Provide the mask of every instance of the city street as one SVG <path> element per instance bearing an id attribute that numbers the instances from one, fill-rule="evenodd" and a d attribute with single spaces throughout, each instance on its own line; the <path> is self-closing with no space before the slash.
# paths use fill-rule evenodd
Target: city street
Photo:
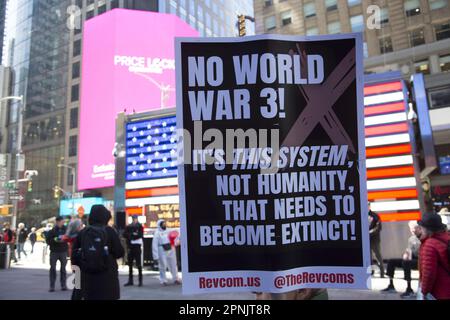
<path id="1" fill-rule="evenodd" d="M 71 292 L 69 291 L 64 292 L 60 290 L 58 281 L 56 287 L 56 291 L 52 293 L 48 293 L 48 265 L 42 263 L 42 244 L 37 242 L 34 254 L 22 259 L 18 264 L 12 264 L 12 268 L 5 270 L 0 270 L 0 299 L 55 300 L 70 300 Z M 193 295 L 182 295 L 180 286 L 171 285 L 164 287 L 159 284 L 158 277 L 158 273 L 153 271 L 144 271 L 144 286 L 122 287 L 127 280 L 127 266 L 120 266 L 121 299 L 126 300 L 153 299 L 158 300 L 180 300 L 184 299 L 213 300 L 250 300 L 254 299 L 254 295 L 249 293 L 240 293 Z M 386 294 L 378 291 L 387 286 L 389 280 L 374 277 L 372 281 L 373 290 L 337 290 L 333 289 L 329 290 L 330 299 L 335 300 L 400 300 L 399 294 Z M 406 283 L 402 279 L 402 271 L 397 271 L 394 283 L 400 294 L 406 287 Z M 413 276 L 412 287 L 416 291 L 417 283 L 418 273 L 413 271 Z M 27 242 L 26 249 L 29 253 L 30 248 Z M 68 266 L 67 270 L 69 276 L 70 272 Z"/>
<path id="2" fill-rule="evenodd" d="M 407 319 L 406 311 L 418 316 L 411 303 L 423 308 L 422 300 L 450 300 L 450 115 L 450 0 L 396 0 L 389 1 L 325 0 L 0 0 L 0 299 L 13 311 L 12 303 L 39 304 L 63 305 L 76 298 L 146 305 L 140 310 L 170 313 L 180 316 L 227 315 L 266 315 L 248 309 L 263 306 L 259 299 L 283 300 L 280 310 L 286 313 L 287 300 L 335 300 L 331 303 L 352 304 L 350 308 L 314 308 L 316 312 L 353 313 L 353 304 L 402 304 L 397 310 Z M 226 305 L 233 300 L 229 314 L 197 305 Z M 373 309 L 388 314 L 384 307 L 366 309 L 363 316 Z M 134 266 L 133 286 L 128 271 Z"/>

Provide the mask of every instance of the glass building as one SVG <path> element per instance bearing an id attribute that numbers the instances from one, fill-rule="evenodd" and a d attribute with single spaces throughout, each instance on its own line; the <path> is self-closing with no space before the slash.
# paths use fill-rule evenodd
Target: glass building
<path id="1" fill-rule="evenodd" d="M 26 96 L 26 106 L 24 114 L 22 149 L 25 155 L 25 165 L 27 170 L 38 170 L 39 175 L 33 179 L 32 191 L 26 191 L 25 200 L 19 203 L 20 219 L 36 224 L 48 217 L 57 214 L 60 198 L 55 198 L 53 189 L 55 185 L 70 193 L 74 183 L 72 169 L 57 166 L 61 163 L 77 169 L 79 93 L 80 87 L 83 22 L 115 8 L 163 12 L 175 14 L 198 30 L 202 36 L 237 36 L 237 14 L 253 15 L 253 1 L 203 0 L 9 0 L 9 7 L 12 22 L 8 29 L 6 41 L 11 44 L 8 60 L 13 72 L 11 94 Z M 17 149 L 17 137 L 18 103 L 10 103 L 8 152 L 15 154 Z M 109 199 L 113 198 L 113 190 L 97 190 L 92 194 Z M 254 23 L 247 22 L 247 34 L 254 34 Z"/>
<path id="2" fill-rule="evenodd" d="M 5 32 L 5 25 L 7 6 L 7 1 L 1 1 L 0 4 L 0 64 L 2 64 L 2 60 L 4 44 L 4 38 L 3 36 Z"/>

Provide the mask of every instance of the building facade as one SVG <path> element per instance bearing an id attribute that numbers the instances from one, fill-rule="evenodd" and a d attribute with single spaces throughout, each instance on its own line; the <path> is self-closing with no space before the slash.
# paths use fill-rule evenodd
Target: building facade
<path id="1" fill-rule="evenodd" d="M 74 172 L 77 168 L 81 66 L 83 22 L 115 8 L 163 12 L 176 14 L 199 31 L 202 36 L 235 36 L 237 32 L 237 14 L 253 15 L 253 4 L 251 0 L 241 1 L 213 0 L 44 0 L 14 0 L 9 3 L 10 15 L 14 18 L 6 39 L 10 45 L 8 61 L 12 71 L 11 94 L 16 95 L 24 94 L 26 98 L 24 117 L 22 149 L 25 155 L 25 169 L 30 170 L 37 170 L 39 175 L 33 178 L 32 190 L 22 190 L 26 195 L 24 200 L 19 202 L 20 219 L 36 224 L 44 219 L 57 213 L 61 194 L 55 197 L 54 187 L 57 186 L 67 192 L 71 192 L 76 184 Z M 17 150 L 18 116 L 20 106 L 16 101 L 9 104 L 7 152 L 15 154 Z M 111 200 L 114 192 L 110 190 L 97 190 L 92 193 Z M 248 34 L 254 33 L 254 25 L 248 23 Z M 60 167 L 60 163 L 69 167 Z M 16 167 L 13 160 L 12 168 Z"/>
<path id="2" fill-rule="evenodd" d="M 271 33 L 301 35 L 309 35 L 363 32 L 364 42 L 364 64 L 366 74 L 394 71 L 400 71 L 407 81 L 413 73 L 423 73 L 428 101 L 429 113 L 438 166 L 424 178 L 430 183 L 432 194 L 438 207 L 444 205 L 450 205 L 450 1 L 446 0 L 281 0 L 254 0 L 256 34 Z M 373 17 L 380 17 L 375 22 Z"/>
<path id="3" fill-rule="evenodd" d="M 7 1 L 4 1 L 0 2 L 0 64 L 2 64 L 2 62 L 4 43 L 5 25 L 6 19 L 7 5 Z"/>

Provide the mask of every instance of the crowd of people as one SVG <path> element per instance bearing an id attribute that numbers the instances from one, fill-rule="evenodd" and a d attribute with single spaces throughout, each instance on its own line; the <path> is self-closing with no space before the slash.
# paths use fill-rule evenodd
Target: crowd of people
<path id="1" fill-rule="evenodd" d="M 138 269 L 138 286 L 143 286 L 143 278 L 142 267 L 143 227 L 139 222 L 138 216 L 132 216 L 132 222 L 120 233 L 112 224 L 110 212 L 102 205 L 93 205 L 87 223 L 75 217 L 68 223 L 61 217 L 56 217 L 54 227 L 46 229 L 43 235 L 50 252 L 50 292 L 54 292 L 57 278 L 56 262 L 60 262 L 60 290 L 67 290 L 66 281 L 66 265 L 69 257 L 72 266 L 77 266 L 80 271 L 79 285 L 73 289 L 72 300 L 96 300 L 100 299 L 113 300 L 120 298 L 120 289 L 117 259 L 124 258 L 128 265 L 129 273 L 128 281 L 124 286 L 134 286 L 133 268 Z M 392 293 L 397 292 L 394 283 L 395 270 L 399 268 L 403 269 L 404 279 L 407 284 L 406 291 L 401 294 L 402 298 L 410 298 L 416 295 L 411 285 L 411 270 L 419 270 L 419 285 L 417 292 L 417 299 L 450 299 L 450 237 L 447 225 L 442 222 L 441 214 L 435 213 L 425 213 L 420 221 L 412 221 L 408 224 L 412 235 L 406 241 L 406 247 L 401 257 L 387 260 L 387 268 L 385 269 L 381 249 L 381 238 L 382 222 L 379 215 L 372 211 L 369 204 L 368 216 L 370 248 L 380 271 L 380 277 L 384 278 L 386 274 L 389 278 L 389 285 L 381 292 Z M 176 248 L 179 244 L 178 231 L 167 229 L 165 220 L 159 220 L 153 238 L 151 251 L 153 259 L 158 266 L 160 283 L 165 286 L 170 283 L 166 275 L 167 269 L 171 274 L 171 279 L 174 284 L 180 284 L 176 254 Z M 32 254 L 37 240 L 36 228 L 28 232 L 23 223 L 19 224 L 17 230 L 13 230 L 8 223 L 4 223 L 0 241 L 10 247 L 11 260 L 16 261 L 27 255 L 24 247 L 25 241 L 30 240 Z M 327 291 L 323 289 L 302 289 L 285 295 L 293 299 L 328 299 Z M 257 293 L 257 299 L 271 299 L 271 294 Z"/>
<path id="2" fill-rule="evenodd" d="M 142 260 L 143 234 L 143 227 L 138 220 L 138 216 L 132 216 L 132 222 L 120 233 L 112 223 L 110 211 L 102 205 L 94 205 L 91 209 L 87 223 L 78 218 L 73 218 L 67 223 L 63 217 L 56 217 L 55 224 L 51 229 L 47 228 L 43 233 L 46 244 L 50 252 L 49 257 L 50 266 L 49 279 L 49 292 L 54 292 L 57 279 L 57 265 L 59 260 L 60 269 L 59 273 L 60 287 L 62 291 L 68 290 L 66 266 L 69 259 L 76 278 L 75 282 L 81 285 L 75 285 L 72 294 L 72 300 L 115 300 L 120 298 L 120 289 L 117 260 L 124 257 L 129 267 L 129 279 L 125 286 L 134 286 L 133 275 L 133 269 L 137 267 L 139 278 L 138 285 L 143 287 Z M 154 263 L 159 266 L 160 282 L 165 286 L 169 284 L 166 274 L 168 268 L 172 276 L 172 284 L 182 284 L 179 276 L 176 255 L 176 248 L 179 244 L 178 232 L 174 230 L 167 230 L 165 220 L 159 220 L 153 239 L 152 251 Z M 24 249 L 25 242 L 29 240 L 33 249 L 37 238 L 35 227 L 28 233 L 23 223 L 19 224 L 17 230 L 13 230 L 7 222 L 0 237 L 0 241 L 10 246 L 11 260 L 16 262 L 21 258 L 21 254 L 27 255 Z M 76 270 L 82 271 L 77 274 Z"/>

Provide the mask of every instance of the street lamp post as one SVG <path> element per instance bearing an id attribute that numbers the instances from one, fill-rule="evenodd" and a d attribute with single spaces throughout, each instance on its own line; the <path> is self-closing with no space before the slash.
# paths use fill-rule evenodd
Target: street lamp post
<path id="1" fill-rule="evenodd" d="M 20 163 L 22 156 L 22 146 L 23 124 L 23 116 L 25 104 L 23 102 L 24 98 L 22 94 L 21 96 L 9 96 L 0 98 L 0 102 L 7 100 L 17 100 L 19 103 L 18 126 L 17 147 L 16 162 L 15 183 L 15 187 L 17 188 L 20 172 Z M 12 225 L 13 228 L 16 228 L 18 209 L 18 199 L 14 200 L 15 204 L 13 208 Z"/>
<path id="2" fill-rule="evenodd" d="M 72 193 L 71 197 L 72 201 L 72 217 L 75 213 L 74 210 L 74 196 L 76 189 L 76 168 L 68 165 L 62 164 L 58 164 L 58 167 L 63 167 L 67 168 L 72 171 L 71 172 L 73 178 L 72 179 Z"/>

